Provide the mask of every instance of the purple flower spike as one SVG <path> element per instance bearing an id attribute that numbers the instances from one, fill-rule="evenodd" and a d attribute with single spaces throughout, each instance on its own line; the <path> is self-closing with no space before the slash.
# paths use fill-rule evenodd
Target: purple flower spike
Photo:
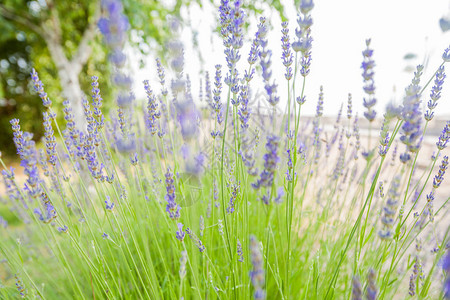
<path id="1" fill-rule="evenodd" d="M 63 227 L 59 227 L 57 228 L 59 232 L 63 233 L 67 233 L 68 229 L 68 228 L 65 224 Z"/>
<path id="2" fill-rule="evenodd" d="M 42 188 L 40 184 L 42 180 L 40 178 L 37 166 L 37 154 L 36 150 L 35 143 L 32 139 L 33 135 L 31 133 L 25 132 L 23 135 L 23 145 L 21 153 L 19 153 L 21 157 L 21 166 L 25 168 L 24 172 L 28 177 L 25 185 L 28 192 L 31 197 L 35 198 L 42 194 Z"/>
<path id="3" fill-rule="evenodd" d="M 446 279 L 445 280 L 443 289 L 444 293 L 444 298 L 446 299 L 450 299 L 450 250 L 448 250 L 446 255 L 444 258 L 442 267 L 446 275 Z"/>
<path id="4" fill-rule="evenodd" d="M 177 223 L 178 231 L 176 233 L 176 237 L 181 243 L 184 240 L 185 236 L 185 232 L 183 230 L 183 224 L 181 223 Z"/>
<path id="5" fill-rule="evenodd" d="M 227 65 L 232 73 L 235 67 L 235 66 L 240 59 L 239 49 L 243 47 L 243 34 L 244 18 L 245 14 L 241 7 L 243 2 L 239 0 L 234 1 L 234 5 L 230 5 L 229 1 L 225 0 L 222 0 L 219 8 L 221 29 L 221 34 L 223 38 L 223 43 L 226 49 L 224 50 L 226 57 Z"/>
<path id="6" fill-rule="evenodd" d="M 165 201 L 166 200 L 168 204 L 166 206 L 166 212 L 169 213 L 169 217 L 174 220 L 175 220 L 179 219 L 180 215 L 180 211 L 181 207 L 177 205 L 175 201 L 176 197 L 175 192 L 174 179 L 173 174 L 170 169 L 169 167 L 166 172 L 165 177 L 166 189 L 167 193 L 165 197 Z"/>
<path id="7" fill-rule="evenodd" d="M 364 111 L 364 115 L 369 122 L 371 122 L 375 119 L 376 115 L 376 111 L 372 110 L 377 101 L 374 95 L 375 91 L 374 80 L 374 73 L 373 69 L 375 65 L 373 58 L 372 60 L 373 50 L 369 48 L 371 39 L 366 39 L 366 46 L 367 48 L 363 51 L 363 55 L 364 59 L 361 66 L 363 70 L 362 76 L 364 82 L 363 89 L 366 95 L 366 96 L 363 100 L 363 106 L 369 110 L 365 112 Z"/>
<path id="8" fill-rule="evenodd" d="M 33 67 L 31 74 L 31 77 L 33 82 L 35 91 L 37 92 L 39 96 L 42 100 L 45 107 L 50 107 L 52 103 L 50 99 L 48 97 L 47 93 L 45 93 L 43 84 L 40 80 L 37 73 Z"/>
<path id="9" fill-rule="evenodd" d="M 282 37 L 281 42 L 282 40 L 282 56 L 283 64 L 286 68 L 286 71 L 285 76 L 286 80 L 290 80 L 291 79 L 293 75 L 291 66 L 293 62 L 293 57 L 290 44 L 289 33 L 288 25 L 289 23 L 287 21 L 282 23 Z"/>
<path id="10" fill-rule="evenodd" d="M 439 168 L 438 174 L 435 177 L 433 181 L 433 188 L 436 189 L 440 186 L 443 180 L 443 177 L 447 168 L 448 168 L 449 161 L 448 160 L 448 156 L 444 156 L 444 157 Z"/>
<path id="11" fill-rule="evenodd" d="M 19 119 L 13 119 L 9 121 L 12 127 L 13 133 L 13 140 L 17 150 L 17 154 L 22 158 L 23 152 L 23 146 L 24 141 L 23 136 L 23 131 L 20 130 Z"/>
<path id="12" fill-rule="evenodd" d="M 180 125 L 181 133 L 184 139 L 188 140 L 192 139 L 197 136 L 198 132 L 198 127 L 197 122 L 200 116 L 199 112 L 198 112 L 192 99 L 187 99 L 183 101 L 176 101 L 177 114 L 177 118 Z"/>
<path id="13" fill-rule="evenodd" d="M 231 214 L 232 213 L 235 211 L 235 203 L 237 198 L 239 194 L 240 188 L 240 183 L 236 183 L 238 184 L 232 184 L 231 189 L 232 190 L 230 199 L 229 204 L 229 205 L 227 208 L 227 213 Z"/>
<path id="14" fill-rule="evenodd" d="M 215 72 L 215 78 L 214 85 L 215 87 L 213 91 L 213 98 L 212 107 L 216 115 L 216 119 L 218 124 L 221 124 L 223 120 L 222 111 L 223 110 L 223 106 L 221 102 L 222 78 L 221 69 L 221 65 L 219 64 L 215 66 L 216 71 Z"/>
<path id="15" fill-rule="evenodd" d="M 440 135 L 437 144 L 436 142 L 437 148 L 440 150 L 442 150 L 447 147 L 446 146 L 448 142 L 450 139 L 450 121 L 447 121 L 447 122 L 443 130 Z"/>
<path id="16" fill-rule="evenodd" d="M 442 59 L 446 62 L 450 62 L 450 47 L 448 48 L 446 48 L 442 56 Z"/>
<path id="17" fill-rule="evenodd" d="M 422 119 L 422 115 L 420 109 L 420 89 L 419 85 L 420 81 L 420 76 L 422 75 L 423 65 L 418 65 L 411 84 L 406 88 L 406 95 L 403 101 L 402 116 L 404 122 L 402 126 L 402 135 L 400 139 L 407 147 L 407 151 L 415 153 L 419 150 L 421 145 L 422 139 L 422 131 L 421 127 Z M 405 159 L 408 156 L 404 156 Z"/>
<path id="18" fill-rule="evenodd" d="M 396 214 L 399 203 L 398 197 L 399 195 L 398 191 L 400 184 L 400 177 L 396 176 L 393 180 L 387 196 L 388 196 L 387 200 L 382 212 L 381 222 L 384 228 L 378 232 L 379 236 L 382 240 L 387 240 L 393 238 L 393 228 L 395 220 L 394 218 Z"/>
<path id="19" fill-rule="evenodd" d="M 106 210 L 111 211 L 114 209 L 115 205 L 114 203 L 110 201 L 110 197 L 108 196 L 107 196 L 105 201 L 103 202 L 105 202 L 105 206 Z"/>
<path id="20" fill-rule="evenodd" d="M 310 66 L 312 61 L 311 56 L 312 43 L 313 39 L 311 36 L 311 28 L 313 21 L 310 12 L 313 9 L 314 5 L 312 0 L 303 0 L 300 4 L 300 12 L 298 16 L 297 22 L 299 26 L 295 31 L 297 37 L 296 41 L 292 43 L 292 49 L 296 52 L 301 52 L 301 56 L 300 65 L 301 66 L 300 73 L 305 78 L 310 72 Z"/>
<path id="21" fill-rule="evenodd" d="M 92 107 L 93 105 L 94 109 L 93 113 L 96 119 L 97 128 L 100 129 L 104 127 L 104 117 L 101 110 L 103 104 L 103 100 L 101 96 L 99 87 L 98 78 L 97 76 L 93 76 L 91 77 L 92 83 L 91 82 L 92 90 L 92 98 L 93 102 Z"/>
<path id="22" fill-rule="evenodd" d="M 57 161 L 56 144 L 56 138 L 55 138 L 51 123 L 52 123 L 52 117 L 49 113 L 45 112 L 44 111 L 43 116 L 44 122 L 43 122 L 45 130 L 44 137 L 45 135 L 47 154 L 49 158 L 49 162 L 54 166 L 56 166 Z"/>
<path id="23" fill-rule="evenodd" d="M 102 0 L 102 6 L 106 12 L 108 18 L 101 18 L 98 23 L 98 26 L 102 34 L 104 35 L 106 43 L 112 48 L 121 48 L 124 44 L 126 40 L 126 32 L 129 27 L 129 23 L 127 17 L 123 13 L 123 8 L 122 4 L 120 0 Z"/>
<path id="24" fill-rule="evenodd" d="M 355 276 L 354 276 L 352 280 L 352 300 L 362 300 L 362 288 L 361 283 L 359 277 Z"/>
<path id="25" fill-rule="evenodd" d="M 375 271 L 371 268 L 370 270 L 369 268 L 368 279 L 367 288 L 367 292 L 366 296 L 368 300 L 375 300 L 377 297 L 376 277 Z"/>
<path id="26" fill-rule="evenodd" d="M 251 280 L 255 291 L 254 296 L 255 299 L 265 299 L 265 293 L 264 289 L 265 281 L 265 276 L 263 266 L 264 263 L 263 258 L 259 244 L 255 236 L 251 235 L 250 238 L 250 244 L 251 260 L 253 269 L 250 273 Z"/>
<path id="27" fill-rule="evenodd" d="M 149 85 L 149 81 L 148 80 L 144 80 L 144 87 L 146 91 L 148 101 L 147 108 L 147 123 L 146 121 L 147 126 L 150 131 L 150 132 L 153 136 L 158 130 L 158 119 L 160 118 L 161 114 L 158 110 L 158 105 L 156 97 L 153 92 Z"/>
<path id="28" fill-rule="evenodd" d="M 0 216 L 0 227 L 7 228 L 8 224 L 8 223 L 4 218 Z"/>
<path id="29" fill-rule="evenodd" d="M 264 160 L 264 169 L 261 173 L 259 178 L 256 183 L 253 183 L 252 186 L 257 189 L 261 187 L 271 187 L 273 183 L 277 164 L 281 160 L 278 156 L 277 151 L 280 139 L 274 135 L 269 135 L 267 138 L 266 149 L 268 152 L 263 156 Z"/>
<path id="30" fill-rule="evenodd" d="M 189 236 L 194 242 L 198 248 L 201 253 L 203 253 L 206 249 L 202 242 L 201 241 L 189 227 L 188 229 L 187 227 L 186 232 Z"/>
<path id="31" fill-rule="evenodd" d="M 237 241 L 237 250 L 238 260 L 239 262 L 243 262 L 244 260 L 243 255 L 243 251 L 241 242 L 240 242 L 238 238 Z"/>
<path id="32" fill-rule="evenodd" d="M 270 105 L 274 106 L 278 103 L 280 98 L 276 95 L 277 89 L 277 84 L 270 82 L 272 71 L 270 70 L 271 62 L 272 51 L 268 49 L 268 42 L 267 38 L 261 38 L 260 43 L 261 47 L 261 51 L 259 53 L 260 60 L 260 64 L 262 69 L 262 76 L 264 80 L 264 87 L 268 96 L 267 100 Z M 265 19 L 261 18 L 261 22 L 262 26 L 261 25 L 262 36 L 266 36 L 267 28 L 265 24 Z"/>
<path id="33" fill-rule="evenodd" d="M 443 64 L 438 70 L 436 73 L 435 78 L 434 85 L 431 92 L 430 97 L 430 99 L 427 104 L 428 109 L 424 116 L 427 121 L 429 121 L 434 117 L 434 113 L 433 111 L 436 107 L 437 106 L 437 102 L 441 97 L 442 85 L 443 87 L 444 80 L 446 76 L 444 71 L 445 71 Z"/>

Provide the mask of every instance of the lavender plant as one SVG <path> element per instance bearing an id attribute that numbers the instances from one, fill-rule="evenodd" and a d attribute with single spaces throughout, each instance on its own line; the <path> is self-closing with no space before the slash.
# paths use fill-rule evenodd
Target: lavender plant
<path id="1" fill-rule="evenodd" d="M 261 16 L 243 71 L 240 62 L 247 19 L 241 0 L 220 2 L 219 15 L 226 65 L 208 66 L 209 74 L 198 79 L 184 69 L 184 47 L 180 39 L 180 20 L 167 19 L 175 35 L 167 46 L 167 57 L 156 60 L 157 83 L 146 79 L 141 86 L 148 96 L 145 101 L 134 100 L 130 89 L 132 80 L 126 73 L 126 56 L 123 49 L 128 23 L 119 0 L 103 1 L 105 16 L 99 24 L 113 61 L 118 110 L 108 116 L 103 112 L 102 83 L 109 79 L 93 73 L 91 98 L 83 101 L 85 124 L 76 124 L 69 102 L 65 102 L 63 112 L 55 111 L 36 70 L 31 73 L 35 88 L 46 110 L 43 116 L 45 135 L 42 143 L 36 143 L 31 133 L 22 132 L 18 118 L 11 120 L 14 141 L 24 174 L 23 180 L 0 159 L 5 196 L 0 199 L 0 294 L 2 299 L 28 298 L 51 299 L 353 299 L 388 299 L 414 297 L 434 299 L 449 297 L 449 260 L 450 232 L 447 203 L 450 198 L 444 183 L 448 162 L 447 144 L 450 138 L 450 121 L 446 123 L 436 142 L 435 154 L 430 160 L 424 150 L 429 122 L 436 122 L 433 111 L 439 103 L 445 76 L 444 63 L 450 61 L 450 49 L 444 51 L 442 64 L 433 73 L 419 65 L 399 108 L 388 108 L 382 121 L 376 118 L 373 74 L 374 62 L 369 38 L 363 51 L 364 115 L 371 125 L 380 124 L 379 151 L 361 149 L 361 140 L 377 141 L 364 135 L 350 93 L 347 102 L 347 120 L 342 120 L 343 105 L 333 126 L 327 126 L 323 111 L 327 96 L 325 83 L 320 87 L 316 114 L 312 119 L 301 115 L 301 107 L 307 103 L 305 89 L 313 63 L 313 0 L 300 0 L 297 25 L 283 22 L 280 45 L 267 39 L 269 22 Z M 261 104 L 253 106 L 256 81 L 264 87 Z M 423 94 L 434 79 L 425 114 L 421 112 Z M 191 91 L 191 80 L 202 80 L 198 99 Z M 271 49 L 282 46 L 282 58 L 271 57 Z M 278 71 L 270 63 L 279 58 L 285 67 Z M 287 88 L 287 99 L 281 99 L 276 90 Z M 399 140 L 404 146 L 400 156 L 396 154 Z M 56 115 L 64 116 L 65 124 L 58 124 Z M 276 85 L 277 76 L 287 81 Z M 288 32 L 296 32 L 293 41 Z"/>

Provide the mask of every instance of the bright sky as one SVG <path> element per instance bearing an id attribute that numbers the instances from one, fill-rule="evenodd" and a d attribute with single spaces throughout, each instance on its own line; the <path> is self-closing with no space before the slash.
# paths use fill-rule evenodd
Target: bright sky
<path id="1" fill-rule="evenodd" d="M 307 78 L 306 88 L 307 102 L 301 112 L 310 115 L 314 114 L 320 84 L 324 86 L 325 101 L 324 112 L 327 116 L 336 114 L 342 101 L 346 104 L 348 92 L 353 94 L 354 111 L 363 112 L 362 101 L 363 96 L 361 71 L 360 67 L 366 38 L 372 38 L 371 46 L 374 50 L 376 95 L 378 100 L 376 109 L 380 112 L 390 100 L 395 99 L 399 104 L 402 100 L 403 92 L 413 76 L 404 70 L 408 65 L 413 67 L 428 60 L 422 79 L 423 84 L 429 79 L 441 62 L 441 56 L 444 49 L 450 46 L 450 31 L 443 33 L 439 26 L 439 18 L 450 15 L 450 0 L 376 0 L 348 0 L 344 1 L 328 0 L 316 0 L 312 15 L 314 23 L 312 27 L 313 44 L 311 73 Z M 192 79 L 193 96 L 198 95 L 199 85 L 199 74 L 206 69 L 213 80 L 214 65 L 219 63 L 226 67 L 220 37 L 214 33 L 216 10 L 205 0 L 203 10 L 194 5 L 190 10 L 183 13 L 191 19 L 192 27 L 198 31 L 199 46 L 205 63 L 201 66 L 198 56 L 192 49 L 192 32 L 185 28 L 182 39 L 186 47 L 185 58 L 185 69 Z M 273 77 L 279 85 L 279 94 L 282 100 L 281 106 L 284 110 L 287 95 L 283 67 L 281 61 L 281 21 L 276 12 L 271 12 L 266 5 L 260 5 L 268 13 L 263 14 L 270 22 L 273 27 L 269 35 L 269 45 L 273 52 Z M 142 82 L 145 78 L 157 82 L 154 57 L 147 57 L 149 64 L 145 69 L 136 71 L 135 76 L 136 84 L 134 90 L 139 99 L 145 97 Z M 450 118 L 450 63 L 446 64 L 448 75 L 437 109 L 437 115 Z M 247 41 L 241 52 L 241 64 L 239 70 L 244 70 L 248 65 L 246 61 L 249 50 L 249 40 L 253 37 L 257 22 L 256 18 L 246 19 L 251 24 Z M 283 1 L 289 20 L 290 35 L 293 39 L 296 25 L 296 11 L 292 1 Z M 406 53 L 416 53 L 417 58 L 407 61 L 403 59 Z M 255 77 L 253 84 L 262 91 L 261 77 Z M 428 101 L 429 88 L 423 98 L 424 105 Z"/>

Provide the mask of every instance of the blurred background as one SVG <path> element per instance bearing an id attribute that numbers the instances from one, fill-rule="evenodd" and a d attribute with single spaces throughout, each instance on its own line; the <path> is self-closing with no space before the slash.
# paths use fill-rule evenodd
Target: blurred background
<path id="1" fill-rule="evenodd" d="M 342 102 L 346 104 L 348 92 L 353 94 L 354 110 L 362 113 L 363 90 L 360 65 L 366 38 L 371 38 L 375 62 L 375 77 L 378 117 L 382 117 L 382 111 L 389 101 L 401 104 L 404 89 L 411 79 L 414 68 L 419 63 L 425 65 L 423 80 L 428 79 L 440 63 L 443 50 L 450 45 L 450 4 L 448 0 L 435 0 L 431 1 L 409 0 L 387 1 L 351 0 L 343 1 L 321 0 L 316 2 L 312 13 L 314 24 L 312 28 L 313 42 L 311 75 L 307 79 L 306 91 L 308 96 L 303 113 L 310 116 L 314 113 L 319 86 L 324 84 L 325 102 L 325 115 L 331 116 L 336 115 Z M 111 96 L 115 87 L 110 84 L 111 65 L 107 58 L 107 50 L 97 26 L 98 21 L 102 14 L 100 0 L 80 0 L 76 1 L 56 0 L 1 0 L 0 6 L 0 150 L 7 161 L 13 159 L 15 151 L 9 121 L 13 118 L 20 118 L 23 130 L 33 132 L 36 141 L 42 136 L 42 103 L 30 82 L 30 72 L 33 67 L 37 70 L 56 111 L 61 109 L 63 100 L 69 98 L 79 98 L 90 93 L 90 79 L 92 75 L 100 76 L 100 86 L 106 111 L 115 105 Z M 126 49 L 128 56 L 128 68 L 134 79 L 133 91 L 139 101 L 145 97 L 142 81 L 146 79 L 157 82 L 155 58 L 159 57 L 164 61 L 164 46 L 170 39 L 171 33 L 166 23 L 167 16 L 172 15 L 180 19 L 183 25 L 183 41 L 185 45 L 186 71 L 191 76 L 193 92 L 198 91 L 207 71 L 212 75 L 215 63 L 225 64 L 222 44 L 218 30 L 218 0 L 124 0 L 123 4 L 131 26 Z M 247 12 L 247 42 L 240 54 L 246 58 L 259 16 L 266 16 L 271 24 L 269 44 L 273 52 L 273 74 L 280 85 L 284 83 L 284 69 L 281 62 L 281 21 L 290 20 L 290 34 L 292 38 L 296 25 L 296 7 L 300 1 L 268 0 L 264 1 L 243 1 Z M 450 85 L 447 81 L 444 85 L 435 123 L 437 127 L 450 117 Z M 287 93 L 279 86 L 282 108 Z M 422 98 L 425 106 L 429 92 Z M 242 59 L 240 63 L 245 64 L 247 59 Z"/>

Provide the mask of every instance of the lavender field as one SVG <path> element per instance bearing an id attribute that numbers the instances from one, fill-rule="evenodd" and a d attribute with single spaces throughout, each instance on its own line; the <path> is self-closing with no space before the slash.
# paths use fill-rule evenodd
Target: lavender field
<path id="1" fill-rule="evenodd" d="M 450 121 L 434 114 L 450 106 L 441 93 L 446 80 L 445 68 L 450 60 L 450 48 L 440 50 L 440 64 L 431 66 L 417 65 L 408 85 L 402 88 L 402 101 L 377 110 L 374 50 L 371 38 L 361 41 L 361 86 L 364 98 L 359 100 L 350 93 L 332 117 L 323 115 L 324 107 L 336 97 L 327 94 L 327 81 L 313 94 L 305 92 L 314 64 L 314 4 L 312 0 L 299 1 L 297 19 L 282 22 L 281 41 L 269 40 L 270 23 L 263 12 L 251 20 L 242 0 L 221 0 L 217 14 L 225 64 L 206 65 L 207 73 L 202 76 L 185 68 L 188 57 L 182 39 L 182 20 L 168 15 L 166 24 L 172 35 L 163 54 L 150 68 L 157 80 L 146 80 L 139 84 L 147 99 L 137 99 L 132 92 L 133 74 L 127 69 L 126 40 L 130 25 L 120 0 L 102 0 L 102 16 L 96 25 L 108 50 L 108 60 L 113 65 L 111 77 L 96 73 L 90 74 L 91 90 L 85 90 L 81 105 L 69 100 L 58 106 L 34 67 L 30 75 L 35 93 L 42 100 L 44 136 L 41 143 L 20 126 L 25 120 L 14 118 L 9 121 L 18 158 L 15 164 L 0 157 L 3 185 L 0 189 L 0 299 L 395 299 L 450 299 L 450 188 L 445 179 L 449 156 Z M 302 115 L 303 106 L 312 103 L 316 106 L 315 116 Z M 109 99 L 103 99 L 103 86 L 114 86 Z M 274 47 L 283 49 L 281 58 L 271 54 Z M 247 53 L 242 50 L 249 34 L 251 38 Z M 355 111 L 356 101 L 363 103 L 364 111 Z M 283 69 L 274 68 L 273 61 L 282 61 Z M 106 114 L 105 102 L 115 104 Z M 258 24 L 251 32 L 247 26 L 250 22 Z M 192 82 L 199 82 L 200 90 L 193 90 Z"/>

